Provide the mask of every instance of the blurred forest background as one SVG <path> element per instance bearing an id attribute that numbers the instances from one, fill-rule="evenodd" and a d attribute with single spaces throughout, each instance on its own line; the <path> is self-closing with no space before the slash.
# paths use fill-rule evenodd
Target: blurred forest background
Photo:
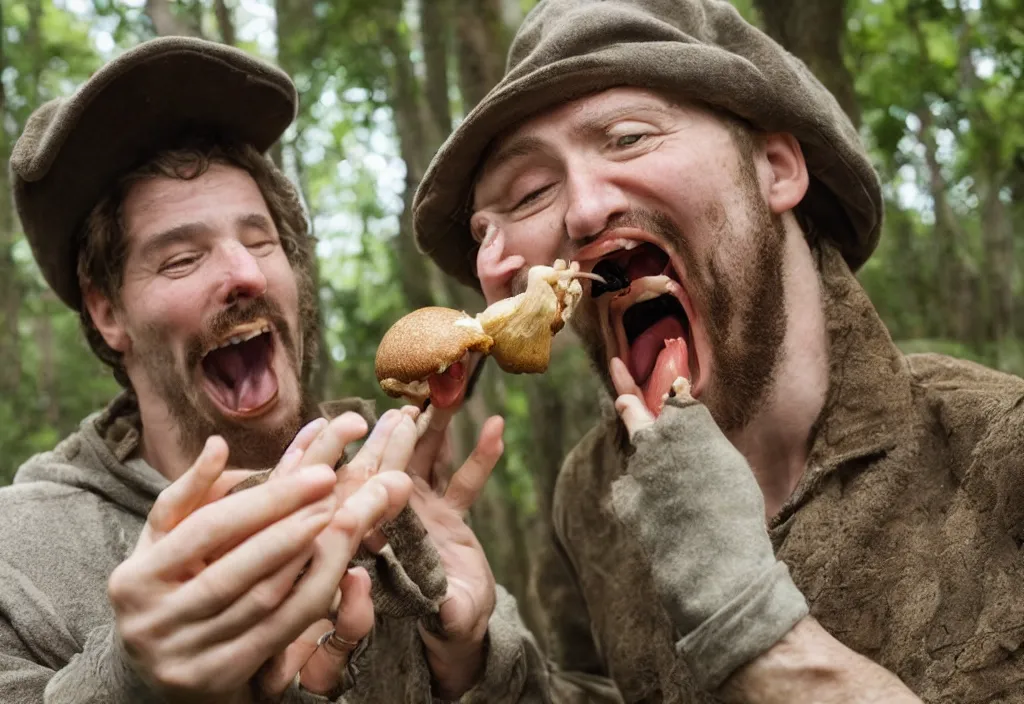
<path id="1" fill-rule="evenodd" d="M 431 156 L 454 125 L 500 77 L 510 38 L 534 0 L 0 0 L 0 153 L 5 168 L 0 169 L 0 485 L 33 453 L 50 448 L 116 392 L 116 383 L 90 353 L 79 332 L 77 318 L 47 290 L 35 267 L 13 211 L 6 167 L 11 148 L 32 109 L 54 96 L 68 94 L 101 64 L 125 49 L 155 35 L 190 34 L 229 43 L 276 62 L 297 80 L 301 115 L 272 155 L 300 187 L 317 235 L 325 341 L 313 391 L 324 398 L 354 395 L 377 398 L 379 409 L 394 404 L 379 392 L 372 369 L 377 342 L 392 322 L 412 308 L 435 303 L 478 312 L 482 301 L 445 278 L 417 252 L 411 241 L 408 205 Z M 739 10 L 803 60 L 830 89 L 860 128 L 885 183 L 887 221 L 879 250 L 859 274 L 897 342 L 907 351 L 938 350 L 1024 374 L 1022 279 L 1024 160 L 1024 0 L 735 0 Z M 489 364 L 477 393 L 455 427 L 455 456 L 464 458 L 487 414 L 500 411 L 507 418 L 506 455 L 472 517 L 499 580 L 519 597 L 529 596 L 530 575 L 542 567 L 551 491 L 563 455 L 595 419 L 597 391 L 570 335 L 559 335 L 559 353 L 548 375 L 526 378 L 499 375 Z M 520 599 L 525 618 L 536 626 L 535 599 Z"/>

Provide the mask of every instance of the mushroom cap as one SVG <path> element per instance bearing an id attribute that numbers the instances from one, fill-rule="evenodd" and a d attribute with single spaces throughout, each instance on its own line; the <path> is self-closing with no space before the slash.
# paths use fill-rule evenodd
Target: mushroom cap
<path id="1" fill-rule="evenodd" d="M 489 352 L 493 343 L 492 338 L 483 332 L 476 320 L 464 312 L 442 307 L 431 306 L 418 309 L 398 320 L 386 333 L 378 346 L 375 364 L 375 371 L 379 382 L 394 380 L 404 384 L 424 380 L 431 375 L 440 373 L 462 358 L 467 351 L 479 351 L 485 354 Z M 463 320 L 468 322 L 459 325 L 455 322 Z M 394 388 L 394 384 L 390 382 L 387 386 Z"/>

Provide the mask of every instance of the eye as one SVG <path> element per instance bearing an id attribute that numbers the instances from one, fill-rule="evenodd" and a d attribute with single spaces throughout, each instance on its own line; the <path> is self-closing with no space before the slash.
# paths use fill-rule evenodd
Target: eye
<path id="1" fill-rule="evenodd" d="M 630 134 L 628 135 L 623 135 L 617 138 L 616 139 L 616 146 L 622 148 L 633 146 L 649 135 L 643 134 Z"/>
<path id="2" fill-rule="evenodd" d="M 277 246 L 277 241 L 272 239 L 265 239 L 247 245 L 248 249 L 258 256 L 270 254 Z"/>
<path id="3" fill-rule="evenodd" d="M 529 193 L 516 204 L 512 209 L 519 209 L 528 205 L 536 200 L 546 192 L 552 185 L 548 184 Z"/>
<path id="4" fill-rule="evenodd" d="M 182 276 L 191 272 L 201 259 L 201 255 L 197 254 L 188 254 L 171 259 L 159 268 L 159 273 L 174 277 Z"/>

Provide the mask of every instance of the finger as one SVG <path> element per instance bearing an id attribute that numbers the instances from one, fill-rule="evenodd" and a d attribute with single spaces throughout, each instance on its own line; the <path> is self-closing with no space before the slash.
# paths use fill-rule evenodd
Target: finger
<path id="1" fill-rule="evenodd" d="M 345 466 L 343 474 L 343 479 L 354 479 L 360 482 L 377 473 L 383 456 L 388 445 L 392 434 L 403 418 L 408 417 L 393 409 L 386 412 L 380 419 L 359 451 Z"/>
<path id="2" fill-rule="evenodd" d="M 481 492 L 503 451 L 503 438 L 504 420 L 499 416 L 493 416 L 486 421 L 480 435 L 476 448 L 460 469 L 452 476 L 444 498 L 452 508 L 464 514 L 473 504 Z"/>
<path id="3" fill-rule="evenodd" d="M 297 471 L 302 465 L 302 460 L 306 452 L 314 441 L 327 426 L 329 422 L 324 418 L 318 418 L 302 428 L 292 441 L 280 461 L 271 474 L 271 479 L 284 477 Z"/>
<path id="4" fill-rule="evenodd" d="M 269 475 L 268 480 L 278 480 L 298 472 L 302 467 L 302 462 L 304 455 L 304 449 L 299 447 L 291 447 L 282 456 L 276 467 Z"/>
<path id="5" fill-rule="evenodd" d="M 279 608 L 253 628 L 232 642 L 245 649 L 257 648 L 264 660 L 283 649 L 300 635 L 308 625 L 327 612 L 340 582 L 365 533 L 376 523 L 394 516 L 407 504 L 411 488 L 411 480 L 404 473 L 388 472 L 373 476 L 335 512 L 334 519 L 316 540 L 313 560 L 306 573 Z"/>
<path id="6" fill-rule="evenodd" d="M 429 483 L 433 467 L 446 435 L 451 419 L 454 415 L 455 409 L 443 409 L 432 407 L 432 412 L 426 427 L 421 436 L 407 470 L 410 474 L 420 477 Z"/>
<path id="7" fill-rule="evenodd" d="M 187 584 L 179 603 L 184 606 L 175 612 L 176 622 L 179 626 L 174 643 L 168 642 L 168 647 L 176 647 L 178 652 L 199 652 L 213 645 L 230 639 L 250 629 L 281 603 L 293 588 L 303 569 L 312 557 L 314 533 L 307 541 L 307 545 L 296 555 L 282 565 L 268 564 L 271 569 L 265 578 L 243 588 L 242 596 L 220 610 L 203 608 L 206 604 L 198 602 L 210 594 L 205 588 L 200 589 L 200 580 L 218 579 L 218 576 L 201 574 Z"/>
<path id="8" fill-rule="evenodd" d="M 643 392 L 637 384 L 623 361 L 619 357 L 615 357 L 611 360 L 609 368 L 613 384 L 617 393 L 621 396 L 629 394 L 634 395 L 641 399 L 643 398 Z"/>
<path id="9" fill-rule="evenodd" d="M 226 442 L 219 436 L 211 436 L 207 440 L 202 451 L 193 464 L 179 479 L 168 486 L 158 496 L 147 518 L 151 540 L 167 534 L 202 504 L 204 497 L 225 469 L 229 454 Z"/>
<path id="10" fill-rule="evenodd" d="M 486 234 L 477 256 L 477 270 L 483 272 L 487 271 L 487 276 L 497 281 L 499 285 L 505 286 L 514 274 L 526 265 L 526 259 L 521 255 L 511 255 L 505 256 L 505 242 L 504 233 L 492 222 L 487 228 Z"/>
<path id="11" fill-rule="evenodd" d="M 417 444 L 417 435 L 415 422 L 407 416 L 402 415 L 391 435 L 389 442 L 385 448 L 378 468 L 379 472 L 394 471 L 404 472 L 409 464 Z"/>
<path id="12" fill-rule="evenodd" d="M 337 509 L 331 525 L 337 531 L 346 535 L 345 551 L 351 549 L 353 554 L 364 536 L 382 522 L 393 519 L 407 504 L 412 491 L 412 480 L 403 472 L 384 472 L 370 478 Z M 356 540 L 352 545 L 348 545 L 348 540 Z"/>
<path id="13" fill-rule="evenodd" d="M 615 402 L 615 408 L 623 422 L 631 439 L 640 431 L 653 425 L 655 418 L 637 396 L 631 394 L 619 396 Z"/>
<path id="14" fill-rule="evenodd" d="M 370 593 L 371 584 L 369 576 L 363 568 L 353 568 L 347 572 L 341 583 L 342 600 L 332 633 L 312 654 L 301 669 L 300 678 L 302 686 L 314 693 L 326 695 L 339 685 L 342 671 L 347 667 L 351 655 L 358 646 L 360 640 L 370 633 L 374 622 L 374 613 Z"/>
<path id="15" fill-rule="evenodd" d="M 414 421 L 416 421 L 420 415 L 421 411 L 417 406 L 411 405 L 405 405 L 399 409 L 401 413 L 408 416 Z"/>
<path id="16" fill-rule="evenodd" d="M 304 630 L 300 636 L 283 650 L 272 657 L 261 670 L 259 676 L 260 691 L 274 700 L 285 692 L 295 679 L 303 666 L 317 649 L 320 636 L 332 628 L 331 620 L 322 619 L 315 622 Z"/>
<path id="17" fill-rule="evenodd" d="M 316 437 L 305 451 L 302 463 L 303 466 L 318 464 L 325 464 L 334 468 L 342 457 L 347 446 L 351 443 L 362 438 L 367 433 L 367 423 L 359 414 L 347 412 L 331 420 Z"/>
<path id="18" fill-rule="evenodd" d="M 397 494 L 389 494 L 389 501 L 398 503 L 392 503 L 386 508 L 383 516 L 371 522 L 369 528 L 363 533 L 362 544 L 368 550 L 376 554 L 384 547 L 388 540 L 380 528 L 384 522 L 395 517 L 407 503 L 412 492 L 411 481 L 404 473 L 391 472 L 393 476 L 401 478 L 396 480 L 400 486 Z M 364 486 L 364 482 L 354 486 L 352 491 L 353 498 Z M 408 494 L 405 493 L 405 484 L 408 484 Z M 344 507 L 339 513 L 344 512 Z M 355 531 L 359 528 L 351 528 Z"/>
<path id="19" fill-rule="evenodd" d="M 236 544 L 290 514 L 331 494 L 336 482 L 334 472 L 324 465 L 306 468 L 298 474 L 273 482 L 267 482 L 247 490 L 232 494 L 217 502 L 204 506 L 184 520 L 149 551 L 140 563 L 140 568 L 162 576 L 172 575 L 181 564 L 207 558 L 225 544 Z"/>
<path id="20" fill-rule="evenodd" d="M 183 585 L 172 597 L 182 620 L 202 620 L 229 609 L 238 602 L 237 616 L 226 621 L 235 627 L 248 628 L 279 605 L 292 586 L 285 578 L 273 574 L 289 565 L 295 568 L 291 575 L 292 583 L 310 555 L 316 537 L 332 521 L 337 505 L 336 498 L 330 494 L 319 501 L 293 513 L 257 533 L 211 564 L 197 576 Z"/>

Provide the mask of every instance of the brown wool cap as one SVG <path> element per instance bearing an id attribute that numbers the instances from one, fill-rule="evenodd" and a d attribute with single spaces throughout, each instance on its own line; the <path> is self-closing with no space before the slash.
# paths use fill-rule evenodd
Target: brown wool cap
<path id="1" fill-rule="evenodd" d="M 472 185 L 486 150 L 496 137 L 530 117 L 568 101 L 616 86 L 642 87 L 701 102 L 735 114 L 763 130 L 792 133 L 801 144 L 811 178 L 811 186 L 801 208 L 822 234 L 836 242 L 851 268 L 857 270 L 877 246 L 884 211 L 880 183 L 856 130 L 835 99 L 801 62 L 766 35 L 745 21 L 730 4 L 721 0 L 542 0 L 525 19 L 510 49 L 505 76 L 455 130 L 435 156 L 415 196 L 412 209 L 417 246 L 449 274 L 468 286 L 480 287 L 475 274 L 476 244 L 468 227 Z"/>
<path id="2" fill-rule="evenodd" d="M 223 135 L 236 142 L 249 143 L 263 153 L 277 141 L 295 117 L 298 103 L 295 87 L 289 77 L 279 69 L 244 52 L 222 44 L 189 37 L 166 37 L 142 43 L 102 67 L 69 98 L 58 98 L 45 103 L 31 115 L 12 152 L 10 166 L 16 206 L 29 243 L 45 279 L 65 303 L 79 311 L 81 295 L 77 274 L 78 238 L 84 220 L 103 194 L 123 175 L 185 134 Z"/>

